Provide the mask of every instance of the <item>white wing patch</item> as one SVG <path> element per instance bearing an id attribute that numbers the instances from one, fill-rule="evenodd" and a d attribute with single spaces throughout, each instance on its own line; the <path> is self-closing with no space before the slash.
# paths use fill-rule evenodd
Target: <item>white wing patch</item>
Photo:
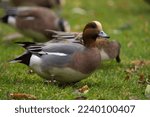
<path id="1" fill-rule="evenodd" d="M 53 55 L 60 56 L 67 56 L 67 54 L 58 52 L 44 52 L 42 51 L 37 53 L 42 54 Z"/>
<path id="2" fill-rule="evenodd" d="M 9 16 L 8 21 L 9 24 L 15 27 L 16 25 L 16 21 L 15 17 Z"/>
<path id="3" fill-rule="evenodd" d="M 36 18 L 34 17 L 26 17 L 25 20 L 34 20 Z"/>

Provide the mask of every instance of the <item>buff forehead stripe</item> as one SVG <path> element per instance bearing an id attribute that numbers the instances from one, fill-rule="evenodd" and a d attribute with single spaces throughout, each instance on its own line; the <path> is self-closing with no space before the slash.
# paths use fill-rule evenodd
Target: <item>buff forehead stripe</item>
<path id="1" fill-rule="evenodd" d="M 93 21 L 97 26 L 99 30 L 102 30 L 102 26 L 100 22 L 96 21 Z"/>

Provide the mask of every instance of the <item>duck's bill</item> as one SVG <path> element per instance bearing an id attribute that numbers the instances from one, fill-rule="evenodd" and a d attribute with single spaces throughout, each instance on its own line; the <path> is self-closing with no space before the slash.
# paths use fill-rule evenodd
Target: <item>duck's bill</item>
<path id="1" fill-rule="evenodd" d="M 99 34 L 99 37 L 106 38 L 107 38 L 107 39 L 111 37 L 109 36 L 103 31 L 102 30 Z"/>

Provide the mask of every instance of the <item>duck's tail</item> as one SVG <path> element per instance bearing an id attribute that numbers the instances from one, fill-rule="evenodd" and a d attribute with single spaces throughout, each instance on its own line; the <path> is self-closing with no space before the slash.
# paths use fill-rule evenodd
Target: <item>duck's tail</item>
<path id="1" fill-rule="evenodd" d="M 28 67 L 30 63 L 30 59 L 32 55 L 30 52 L 26 52 L 24 53 L 18 57 L 14 59 L 9 61 L 11 63 L 21 63 L 27 65 Z"/>
<path id="2" fill-rule="evenodd" d="M 8 19 L 11 15 L 11 17 L 15 17 L 17 13 L 17 8 L 13 7 L 10 6 L 8 2 L 9 1 L 1 1 L 0 4 L 0 9 L 1 7 L 4 11 L 4 15 L 2 16 L 0 16 L 0 21 L 4 23 L 8 23 Z"/>

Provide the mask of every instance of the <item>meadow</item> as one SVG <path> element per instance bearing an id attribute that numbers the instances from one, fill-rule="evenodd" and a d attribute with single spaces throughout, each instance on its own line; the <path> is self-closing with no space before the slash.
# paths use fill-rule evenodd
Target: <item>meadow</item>
<path id="1" fill-rule="evenodd" d="M 8 61 L 16 57 L 22 53 L 25 50 L 13 42 L 18 41 L 32 41 L 32 39 L 28 37 L 21 37 L 12 41 L 6 39 L 7 35 L 12 35 L 18 31 L 13 28 L 0 22 L 0 99 L 2 100 L 13 99 L 12 94 L 16 93 L 33 95 L 35 99 L 46 100 L 72 100 L 76 99 L 99 100 L 129 100 L 133 99 L 144 100 L 148 99 L 145 95 L 145 90 L 150 80 L 150 14 L 150 4 L 148 4 L 142 0 L 66 0 L 66 3 L 63 8 L 61 16 L 65 18 L 70 23 L 72 31 L 82 31 L 85 24 L 91 21 L 96 20 L 100 21 L 103 25 L 104 31 L 111 37 L 110 40 L 116 40 L 121 43 L 121 63 L 118 64 L 115 60 L 103 61 L 99 69 L 94 72 L 90 77 L 75 84 L 63 86 L 61 86 L 58 84 L 44 83 L 43 79 L 37 75 L 33 73 L 29 73 L 29 68 L 22 64 L 10 64 Z M 4 14 L 2 10 L 0 10 L 0 17 Z"/>

